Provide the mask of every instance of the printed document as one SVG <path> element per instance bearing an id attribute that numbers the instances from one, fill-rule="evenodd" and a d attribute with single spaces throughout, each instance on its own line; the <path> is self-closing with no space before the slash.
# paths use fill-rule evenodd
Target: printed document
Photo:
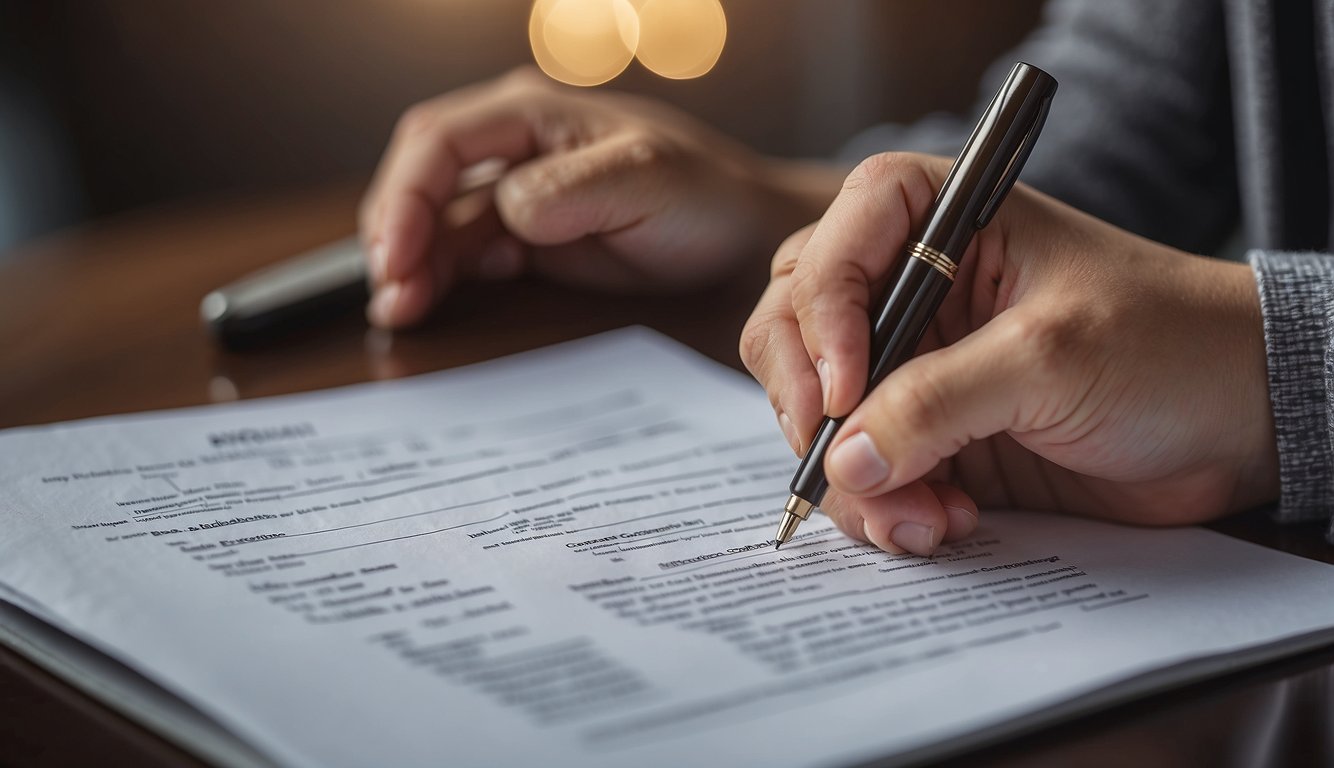
<path id="1" fill-rule="evenodd" d="M 644 329 L 630 329 L 475 366 L 406 380 L 224 405 L 0 432 L 0 594 L 8 614 L 96 648 L 279 765 L 826 766 L 889 758 L 911 761 L 1228 667 L 1334 640 L 1334 568 L 1198 529 L 1146 530 L 1051 515 L 986 510 L 977 533 L 930 558 L 888 554 L 846 537 L 818 514 L 779 552 L 771 541 L 796 463 L 755 383 Z M 9 621 L 9 635 L 39 649 L 44 643 Z"/>

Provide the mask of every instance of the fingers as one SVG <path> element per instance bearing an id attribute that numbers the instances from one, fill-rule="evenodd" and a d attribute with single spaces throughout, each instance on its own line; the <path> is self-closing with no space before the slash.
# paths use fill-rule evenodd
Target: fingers
<path id="1" fill-rule="evenodd" d="M 581 119 L 579 110 L 559 108 L 558 90 L 543 83 L 542 78 L 521 71 L 494 83 L 455 92 L 409 109 L 399 122 L 359 213 L 361 234 L 368 256 L 368 269 L 375 291 L 389 291 L 389 298 L 373 300 L 367 316 L 375 323 L 392 327 L 416 321 L 422 313 L 383 309 L 400 305 L 404 296 L 438 296 L 442 283 L 460 270 L 454 265 L 430 262 L 433 255 L 439 256 L 444 211 L 459 189 L 464 171 L 486 161 L 502 161 L 509 165 L 568 142 L 577 131 L 570 123 Z"/>
<path id="2" fill-rule="evenodd" d="M 424 259 L 434 236 L 441 212 L 456 191 L 459 174 L 472 165 L 495 157 L 515 162 L 534 154 L 536 141 L 531 123 L 534 109 L 511 98 L 480 105 L 468 105 L 453 109 L 425 107 L 408 113 L 397 130 L 386 157 L 363 232 L 372 257 L 371 271 L 382 283 L 400 279 L 414 272 Z"/>
<path id="3" fill-rule="evenodd" d="M 409 325 L 423 318 L 434 301 L 462 278 L 505 279 L 516 277 L 530 265 L 535 273 L 583 285 L 615 290 L 652 282 L 631 260 L 620 258 L 589 236 L 620 233 L 660 213 L 680 197 L 680 191 L 664 180 L 671 171 L 664 155 L 670 150 L 654 135 L 633 128 L 609 134 L 589 144 L 521 163 L 502 176 L 484 200 L 487 211 L 470 216 L 450 212 L 470 207 L 468 199 L 453 201 L 432 221 L 426 258 L 406 268 L 391 263 L 380 286 L 387 298 L 373 299 L 368 314 L 374 324 L 386 327 Z M 386 215 L 389 227 L 395 225 L 392 206 Z"/>
<path id="4" fill-rule="evenodd" d="M 1061 377 L 1044 375 L 1052 358 L 1036 352 L 1048 345 L 1039 338 L 1045 325 L 1033 321 L 1017 310 L 1010 310 L 954 344 L 914 358 L 888 376 L 846 420 L 833 441 L 824 465 L 831 485 L 848 496 L 875 497 L 916 481 L 970 442 L 1008 430 L 1025 430 L 1039 426 L 1035 419 L 1056 419 L 1063 413 Z"/>
<path id="5" fill-rule="evenodd" d="M 914 223 L 920 223 L 946 170 L 934 159 L 902 154 L 883 154 L 867 159 L 850 175 L 800 255 L 792 275 L 791 298 L 805 348 L 820 378 L 824 414 L 844 416 L 855 407 L 863 395 L 867 377 L 870 325 L 868 314 L 882 279 L 899 256 Z"/>
<path id="6" fill-rule="evenodd" d="M 892 554 L 910 553 L 923 556 L 931 556 L 943 542 L 956 541 L 971 535 L 978 525 L 977 505 L 962 491 L 948 484 L 917 481 L 876 497 L 860 498 L 830 492 L 820 508 L 849 536 L 868 542 Z"/>
<path id="7" fill-rule="evenodd" d="M 386 328 L 402 327 L 413 323 L 425 315 L 432 304 L 435 294 L 430 281 L 426 279 L 390 282 L 375 291 L 366 310 L 368 320 L 374 325 Z"/>
<path id="8" fill-rule="evenodd" d="M 540 246 L 566 244 L 588 235 L 609 233 L 628 228 L 662 211 L 678 197 L 662 177 L 667 165 L 663 160 L 666 149 L 655 137 L 637 130 L 626 130 L 584 147 L 534 159 L 514 169 L 498 183 L 496 197 L 498 209 L 509 231 L 528 243 Z"/>
<path id="9" fill-rule="evenodd" d="M 805 454 L 823 413 L 818 378 L 804 347 L 790 295 L 790 276 L 792 268 L 814 229 L 813 224 L 790 236 L 780 247 L 774 257 L 771 280 L 744 328 L 740 343 L 740 356 L 746 367 L 765 389 L 774 408 L 780 427 L 793 450 L 799 455 Z"/>
<path id="10" fill-rule="evenodd" d="M 439 298 L 463 278 L 504 279 L 515 277 L 524 270 L 526 248 L 505 233 L 493 203 L 491 190 L 484 189 L 453 202 L 439 215 L 435 225 L 437 232 L 429 248 L 427 258 L 405 276 L 379 284 L 367 308 L 367 318 L 373 325 L 383 328 L 399 328 L 413 325 L 425 317 Z"/>

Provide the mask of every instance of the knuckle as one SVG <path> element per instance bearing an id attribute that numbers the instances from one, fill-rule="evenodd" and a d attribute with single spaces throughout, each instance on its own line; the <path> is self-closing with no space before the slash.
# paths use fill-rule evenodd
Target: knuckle
<path id="1" fill-rule="evenodd" d="M 791 275 L 805 245 L 809 241 L 811 234 L 811 227 L 806 227 L 786 237 L 778 247 L 771 262 L 770 275 L 772 279 Z"/>
<path id="2" fill-rule="evenodd" d="M 535 165 L 520 172 L 512 173 L 496 191 L 507 222 L 522 229 L 540 224 L 551 200 L 559 195 L 563 181 L 553 169 L 544 165 Z"/>
<path id="3" fill-rule="evenodd" d="M 797 262 L 797 254 L 784 247 L 780 246 L 771 260 L 770 267 L 770 279 L 771 281 L 790 277 L 794 269 Z"/>
<path id="4" fill-rule="evenodd" d="M 867 157 L 857 165 L 844 181 L 843 191 L 850 193 L 863 193 L 880 191 L 888 188 L 909 189 L 933 189 L 931 168 L 938 159 L 912 153 L 900 152 L 884 152 Z"/>
<path id="5" fill-rule="evenodd" d="M 742 361 L 749 372 L 764 384 L 763 377 L 764 364 L 774 345 L 775 336 L 774 327 L 775 320 L 770 314 L 757 312 L 750 317 L 741 335 L 739 345 L 739 353 Z"/>
<path id="6" fill-rule="evenodd" d="M 564 175 L 558 170 L 558 166 L 553 163 L 532 164 L 522 173 L 516 174 L 512 188 L 526 200 L 538 202 L 558 195 L 564 184 Z"/>
<path id="7" fill-rule="evenodd" d="M 845 269 L 845 265 L 828 265 L 809 260 L 800 260 L 794 265 L 791 275 L 792 308 L 799 325 L 805 329 L 833 328 L 844 329 L 855 319 L 859 322 L 867 319 L 866 284 L 860 281 L 855 270 Z M 832 333 L 826 342 L 842 347 L 847 339 L 840 333 Z"/>
<path id="8" fill-rule="evenodd" d="M 631 167 L 641 171 L 654 171 L 663 169 L 670 165 L 671 151 L 659 134 L 646 127 L 628 128 L 622 139 L 622 156 Z"/>
<path id="9" fill-rule="evenodd" d="M 908 156 L 903 153 L 893 152 L 885 152 L 872 155 L 862 160 L 846 178 L 843 185 L 845 190 L 856 191 L 870 187 L 878 187 L 890 180 L 899 178 L 903 173 Z"/>
<path id="10" fill-rule="evenodd" d="M 418 137 L 430 133 L 436 124 L 436 111 L 430 102 L 423 102 L 414 105 L 405 110 L 399 118 L 395 128 L 395 133 L 404 137 Z"/>
<path id="11" fill-rule="evenodd" d="M 805 316 L 812 312 L 820 297 L 824 295 L 825 271 L 818 262 L 808 259 L 797 259 L 793 265 L 790 272 L 792 301 L 799 318 Z"/>

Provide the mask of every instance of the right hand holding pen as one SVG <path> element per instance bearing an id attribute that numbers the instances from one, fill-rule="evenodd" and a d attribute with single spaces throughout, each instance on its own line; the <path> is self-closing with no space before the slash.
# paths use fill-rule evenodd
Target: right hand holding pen
<path id="1" fill-rule="evenodd" d="M 461 279 L 508 279 L 530 272 L 590 287 L 621 291 L 682 290 L 714 282 L 765 260 L 788 232 L 819 215 L 837 190 L 843 173 L 764 158 L 666 105 L 615 93 L 582 91 L 554 84 L 533 69 L 521 69 L 499 80 L 453 92 L 413 107 L 402 117 L 361 207 L 360 224 L 374 290 L 367 317 L 376 325 L 392 328 L 415 324 Z M 464 224 L 449 214 L 464 169 L 498 157 L 510 168 Z"/>
<path id="2" fill-rule="evenodd" d="M 1259 300 L 1249 267 L 1192 256 L 1129 234 L 1018 184 L 991 224 L 976 236 L 918 354 L 862 399 L 867 378 L 870 310 L 888 273 L 949 171 L 948 159 L 890 153 L 871 158 L 851 174 L 823 219 L 786 240 L 773 259 L 771 281 L 742 335 L 741 357 L 768 392 L 784 432 L 797 454 L 804 454 L 823 415 L 847 416 L 824 460 L 831 489 L 822 507 L 845 532 L 892 552 L 932 553 L 942 541 L 966 536 L 976 527 L 978 505 L 1072 512 L 1144 524 L 1197 523 L 1277 498 L 1277 456 L 1269 402 Z"/>

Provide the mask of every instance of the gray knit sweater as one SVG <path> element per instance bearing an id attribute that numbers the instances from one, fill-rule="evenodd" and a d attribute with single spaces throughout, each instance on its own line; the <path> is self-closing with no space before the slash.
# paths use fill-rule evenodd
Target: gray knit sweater
<path id="1" fill-rule="evenodd" d="M 1334 508 L 1334 262 L 1331 256 L 1331 160 L 1334 150 L 1334 0 L 1050 0 L 1044 25 L 988 73 L 981 93 L 990 94 L 1015 60 L 1026 60 L 1051 72 L 1060 82 L 1060 95 L 1023 177 L 1028 183 L 1119 226 L 1186 250 L 1215 254 L 1229 238 L 1242 237 L 1255 273 L 1262 306 L 1269 381 L 1279 451 L 1281 491 L 1276 517 L 1282 521 L 1329 519 Z M 845 151 L 850 159 L 890 148 L 949 154 L 956 152 L 971 124 L 967 116 L 940 115 L 909 126 L 881 125 L 852 140 Z"/>

